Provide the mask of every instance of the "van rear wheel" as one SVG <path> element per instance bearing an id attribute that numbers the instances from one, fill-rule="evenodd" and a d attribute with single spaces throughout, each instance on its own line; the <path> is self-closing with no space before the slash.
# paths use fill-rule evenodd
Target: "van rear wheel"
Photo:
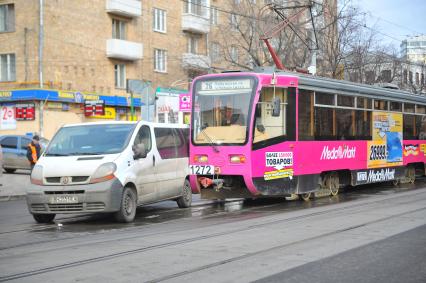
<path id="1" fill-rule="evenodd" d="M 121 202 L 121 205 L 119 211 L 115 212 L 114 215 L 115 220 L 119 222 L 126 223 L 132 222 L 134 219 L 136 214 L 137 204 L 137 196 L 135 190 L 129 187 L 125 187 L 123 191 Z"/>
<path id="2" fill-rule="evenodd" d="M 176 201 L 180 209 L 181 208 L 187 208 L 191 206 L 192 202 L 192 191 L 189 180 L 186 179 L 184 183 L 183 188 L 182 196 L 177 199 Z"/>
<path id="3" fill-rule="evenodd" d="M 56 215 L 54 214 L 33 214 L 33 216 L 34 220 L 38 223 L 49 223 L 53 222 L 54 219 Z"/>

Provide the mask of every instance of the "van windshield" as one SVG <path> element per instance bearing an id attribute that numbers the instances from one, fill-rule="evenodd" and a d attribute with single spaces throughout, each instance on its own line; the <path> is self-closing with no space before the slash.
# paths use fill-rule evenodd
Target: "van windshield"
<path id="1" fill-rule="evenodd" d="M 134 124 L 100 124 L 98 125 L 87 125 L 67 127 L 62 127 L 54 137 L 45 153 L 46 156 L 60 156 L 83 155 L 92 155 L 113 154 L 121 152 L 126 147 L 136 125 Z"/>

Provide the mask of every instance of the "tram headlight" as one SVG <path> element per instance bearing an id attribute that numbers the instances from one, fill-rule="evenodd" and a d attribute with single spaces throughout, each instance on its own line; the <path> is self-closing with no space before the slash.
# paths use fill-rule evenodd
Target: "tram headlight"
<path id="1" fill-rule="evenodd" d="M 243 155 L 231 155 L 229 156 L 230 158 L 230 163 L 238 164 L 243 163 L 247 162 L 246 161 L 246 157 Z"/>
<path id="2" fill-rule="evenodd" d="M 194 162 L 201 163 L 207 163 L 208 161 L 208 156 L 206 155 L 194 155 Z"/>

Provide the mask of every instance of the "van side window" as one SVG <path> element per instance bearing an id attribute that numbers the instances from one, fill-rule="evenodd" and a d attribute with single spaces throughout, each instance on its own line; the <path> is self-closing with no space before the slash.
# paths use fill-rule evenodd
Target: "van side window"
<path id="1" fill-rule="evenodd" d="M 140 144 L 144 144 L 145 146 L 146 152 L 148 152 L 151 150 L 152 146 L 151 136 L 150 129 L 148 126 L 142 126 L 139 130 L 134 142 L 134 146 L 136 146 Z"/>
<path id="2" fill-rule="evenodd" d="M 31 142 L 31 140 L 26 138 L 21 138 L 21 148 L 22 150 L 26 150 L 28 146 Z"/>
<path id="3" fill-rule="evenodd" d="M 174 134 L 173 135 L 173 130 L 170 128 L 154 128 L 154 131 L 156 140 L 157 148 L 162 159 L 168 159 L 175 158 L 177 157 L 177 153 Z"/>
<path id="4" fill-rule="evenodd" d="M 187 128 L 181 129 L 177 128 L 179 129 L 174 129 L 175 133 L 175 141 L 177 149 L 177 158 L 181 158 L 188 157 L 189 155 L 189 129 Z"/>

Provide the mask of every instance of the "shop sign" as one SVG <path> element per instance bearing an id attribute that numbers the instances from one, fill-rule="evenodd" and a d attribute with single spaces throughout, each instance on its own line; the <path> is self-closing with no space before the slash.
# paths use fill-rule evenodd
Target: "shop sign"
<path id="1" fill-rule="evenodd" d="M 114 107 L 105 107 L 104 112 L 106 113 L 103 115 L 97 115 L 87 116 L 87 118 L 104 119 L 115 119 L 116 117 L 116 111 Z"/>
<path id="2" fill-rule="evenodd" d="M 85 103 L 84 109 L 84 113 L 86 117 L 91 116 L 101 116 L 105 115 L 105 104 L 103 100 L 86 100 Z"/>
<path id="3" fill-rule="evenodd" d="M 83 103 L 85 99 L 86 100 L 99 100 L 99 96 L 98 95 L 90 94 L 85 94 L 80 92 L 64 91 L 58 91 L 58 98 L 61 99 L 69 100 L 76 103 Z"/>
<path id="4" fill-rule="evenodd" d="M 0 129 L 3 130 L 16 129 L 15 109 L 15 107 L 13 106 L 7 105 L 3 105 L 2 107 L 1 105 L 0 118 Z"/>
<path id="5" fill-rule="evenodd" d="M 16 120 L 27 121 L 31 120 L 35 120 L 35 104 L 33 103 L 21 103 L 15 105 L 15 116 Z"/>
<path id="6" fill-rule="evenodd" d="M 12 97 L 12 92 L 10 91 L 0 91 L 0 100 L 10 100 Z"/>
<path id="7" fill-rule="evenodd" d="M 179 97 L 179 111 L 184 112 L 190 112 L 191 110 L 191 95 L 189 94 L 180 94 Z"/>

